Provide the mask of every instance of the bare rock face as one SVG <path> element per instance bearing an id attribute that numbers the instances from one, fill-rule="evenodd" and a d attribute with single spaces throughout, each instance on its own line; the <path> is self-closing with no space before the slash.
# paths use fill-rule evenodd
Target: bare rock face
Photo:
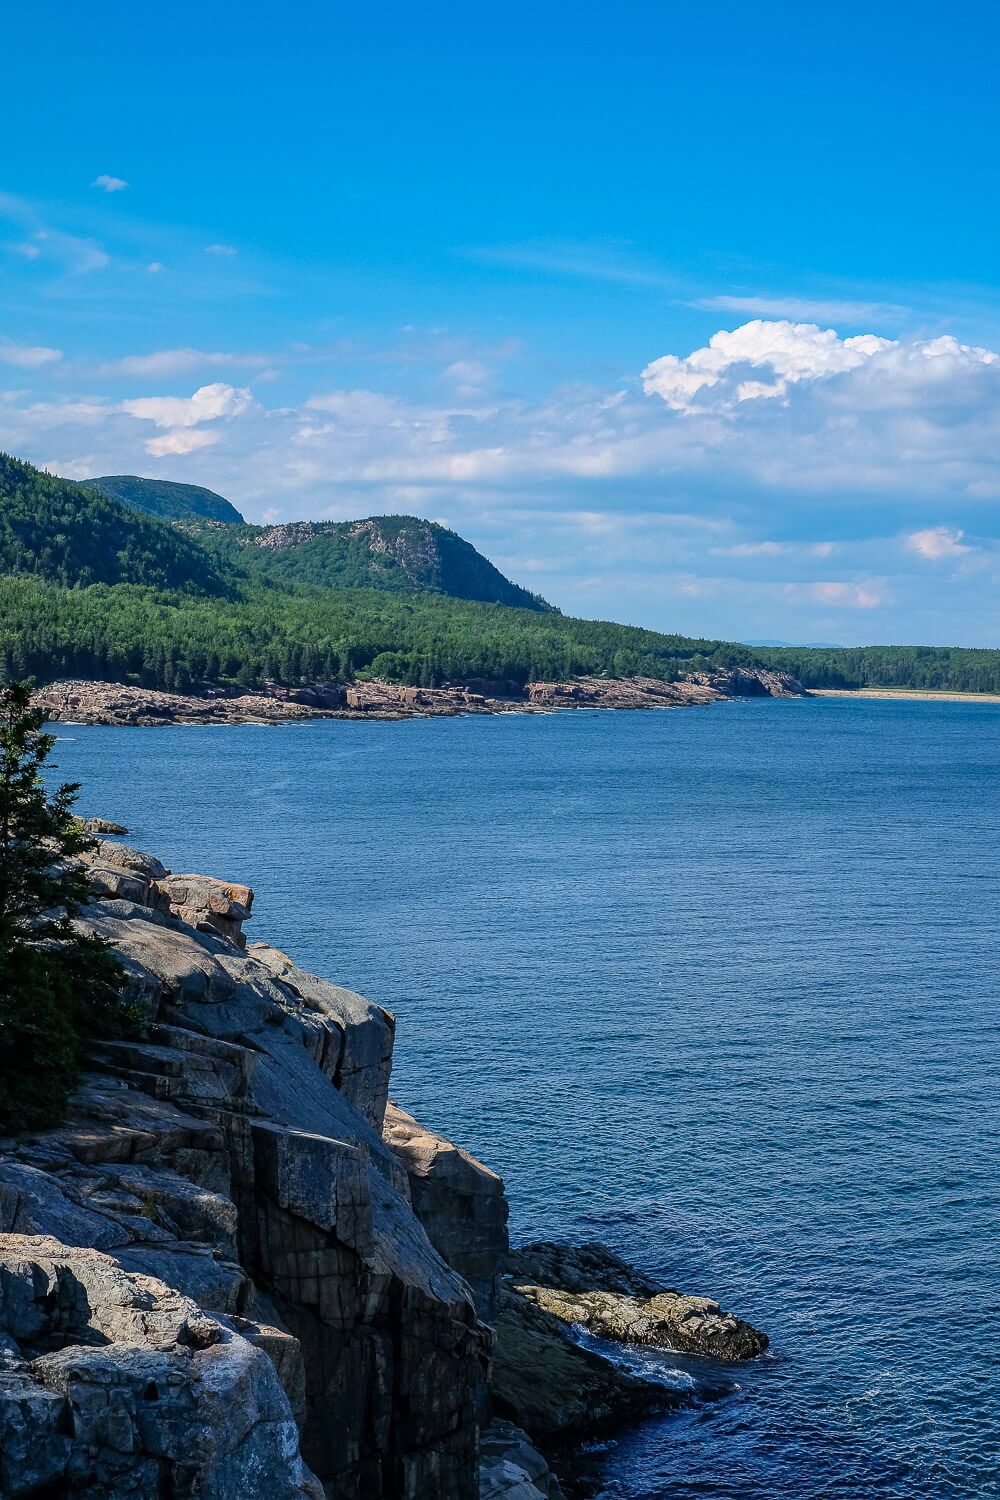
<path id="1" fill-rule="evenodd" d="M 508 1250 L 507 1222 L 508 1209 L 502 1179 L 468 1153 L 423 1126 L 397 1106 L 390 1104 L 385 1117 L 384 1137 L 407 1171 L 413 1208 L 436 1250 L 470 1284 L 481 1320 L 492 1325 L 496 1317 L 498 1281 Z"/>
<path id="2" fill-rule="evenodd" d="M 50 720 L 111 725 L 148 726 L 180 722 L 210 724 L 289 723 L 323 717 L 389 719 L 423 716 L 533 712 L 576 707 L 625 709 L 674 707 L 713 703 L 731 697 L 770 696 L 804 696 L 804 688 L 786 673 L 762 668 L 739 668 L 686 674 L 673 681 L 645 677 L 619 678 L 580 676 L 566 681 L 520 684 L 508 681 L 471 680 L 434 688 L 406 686 L 378 679 L 358 680 L 351 683 L 319 682 L 295 688 L 268 682 L 256 690 L 215 688 L 200 694 L 181 694 L 126 684 L 91 681 L 65 681 L 44 685 L 33 698 Z M 274 528 L 275 537 L 293 528 Z M 259 545 L 280 545 L 262 540 Z"/>
<path id="3" fill-rule="evenodd" d="M 110 1256 L 91 1249 L 70 1248 L 51 1237 L 4 1234 L 0 1236 L 0 1325 L 7 1353 L 0 1379 L 0 1491 L 11 1499 L 39 1492 L 123 1499 L 141 1494 L 197 1494 L 225 1500 L 264 1491 L 277 1500 L 319 1500 L 323 1489 L 302 1463 L 294 1415 L 271 1359 L 232 1327 L 200 1310 L 194 1302 L 155 1278 L 127 1272 Z"/>
<path id="4" fill-rule="evenodd" d="M 745 1361 L 763 1353 L 769 1345 L 767 1337 L 740 1318 L 726 1312 L 712 1299 L 659 1289 L 644 1276 L 598 1244 L 570 1247 L 543 1243 L 527 1247 L 511 1255 L 509 1267 L 516 1292 L 538 1309 L 604 1338 L 627 1343 L 656 1346 L 729 1363 Z"/>
<path id="5" fill-rule="evenodd" d="M 116 822 L 97 816 L 81 820 L 82 827 L 88 834 L 106 836 L 127 836 L 129 830 L 124 826 Z"/>
<path id="6" fill-rule="evenodd" d="M 245 946 L 242 929 L 253 905 L 249 887 L 169 873 L 155 857 L 104 840 L 87 857 L 96 899 L 78 924 L 110 940 L 126 967 L 129 996 L 149 1017 L 142 1038 L 93 1044 L 89 1071 L 59 1129 L 0 1143 L 0 1417 L 4 1424 L 2 1494 L 20 1497 L 47 1485 L 69 1500 L 170 1493 L 220 1500 L 329 1494 L 345 1500 L 474 1500 L 478 1493 L 478 1410 L 490 1343 L 465 1280 L 439 1255 L 412 1208 L 407 1170 L 382 1138 L 395 1021 L 379 1006 L 303 971 L 269 945 Z"/>
<path id="7" fill-rule="evenodd" d="M 153 855 L 101 838 L 85 857 L 94 897 L 77 924 L 113 945 L 126 971 L 126 997 L 146 1020 L 138 1037 L 92 1042 L 86 1073 L 61 1127 L 0 1142 L 0 1495 L 15 1500 L 139 1500 L 159 1494 L 190 1500 L 559 1500 L 559 1486 L 532 1442 L 576 1440 L 677 1398 L 657 1385 L 638 1379 L 573 1339 L 569 1323 L 583 1321 L 602 1334 L 741 1358 L 761 1336 L 708 1301 L 664 1292 L 600 1248 L 535 1245 L 507 1260 L 507 1206 L 500 1178 L 473 1157 L 387 1101 L 396 1020 L 380 1006 L 301 969 L 276 948 L 243 937 L 254 903 L 249 886 L 171 872 Z"/>
<path id="8" fill-rule="evenodd" d="M 509 1422 L 497 1419 L 483 1432 L 481 1440 L 480 1483 L 480 1500 L 562 1500 L 562 1490 L 543 1456 L 532 1444 L 526 1433 Z"/>

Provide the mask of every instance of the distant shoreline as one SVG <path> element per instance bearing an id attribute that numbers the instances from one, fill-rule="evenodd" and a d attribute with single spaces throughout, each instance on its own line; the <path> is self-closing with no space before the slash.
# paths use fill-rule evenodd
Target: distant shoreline
<path id="1" fill-rule="evenodd" d="M 885 700 L 900 699 L 923 701 L 946 701 L 1000 703 L 1000 694 L 963 692 L 942 690 L 889 688 L 827 689 L 809 688 L 808 696 L 881 699 Z"/>

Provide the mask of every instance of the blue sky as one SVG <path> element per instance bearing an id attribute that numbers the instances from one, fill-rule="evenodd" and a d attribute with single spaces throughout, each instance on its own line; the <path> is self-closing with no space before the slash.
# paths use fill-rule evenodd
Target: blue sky
<path id="1" fill-rule="evenodd" d="M 411 511 L 452 524 L 514 576 L 571 611 L 699 634 L 798 641 L 908 641 L 1000 645 L 1000 311 L 995 74 L 1000 15 L 990 3 L 939 5 L 529 4 L 100 6 L 9 1 L 0 71 L 8 130 L 0 167 L 0 445 L 70 477 L 130 471 L 209 484 L 257 520 Z"/>

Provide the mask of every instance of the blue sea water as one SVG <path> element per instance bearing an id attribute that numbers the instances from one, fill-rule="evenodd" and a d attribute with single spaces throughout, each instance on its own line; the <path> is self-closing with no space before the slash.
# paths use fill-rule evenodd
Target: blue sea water
<path id="1" fill-rule="evenodd" d="M 770 1354 L 734 1371 L 677 1360 L 697 1394 L 687 1406 L 623 1434 L 597 1457 L 606 1495 L 629 1500 L 1000 1496 L 1000 923 L 1000 704 L 764 699 L 675 712 L 560 714 L 268 728 L 58 729 L 60 775 L 84 782 L 83 809 L 127 822 L 136 842 L 171 865 L 251 881 L 257 892 L 253 928 L 309 966 L 388 1005 L 400 1018 L 393 1094 L 423 1120 L 474 1150 L 507 1179 L 514 1237 L 598 1238 L 680 1289 L 712 1294 L 771 1334 Z"/>

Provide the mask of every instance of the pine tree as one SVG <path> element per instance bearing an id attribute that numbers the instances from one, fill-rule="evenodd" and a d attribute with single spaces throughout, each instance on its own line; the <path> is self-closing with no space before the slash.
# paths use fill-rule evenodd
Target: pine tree
<path id="1" fill-rule="evenodd" d="M 78 857 L 93 843 L 72 814 L 78 787 L 66 783 L 49 795 L 41 774 L 54 746 L 54 738 L 42 732 L 43 715 L 31 707 L 29 684 L 15 681 L 0 688 L 0 1059 L 0 1132 L 10 1133 L 54 1123 L 61 1115 L 77 1075 L 87 1038 L 120 1035 L 135 1024 L 120 1000 L 125 973 L 104 940 L 78 932 L 72 920 L 90 897 L 86 872 Z"/>

